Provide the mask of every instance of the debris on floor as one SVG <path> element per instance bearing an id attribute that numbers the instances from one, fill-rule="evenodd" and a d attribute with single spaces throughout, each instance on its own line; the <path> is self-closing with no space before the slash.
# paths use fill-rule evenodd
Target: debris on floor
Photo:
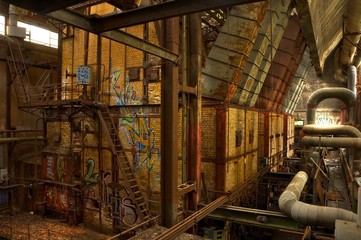
<path id="1" fill-rule="evenodd" d="M 42 218 L 41 216 L 30 213 L 18 213 L 13 216 L 8 214 L 4 214 L 0 213 L 0 240 L 2 235 L 18 240 L 29 240 L 27 239 L 36 240 L 49 240 L 47 239 L 56 240 L 104 240 L 110 237 L 107 235 L 101 234 L 84 227 L 85 226 L 69 226 L 69 224 L 62 222 L 58 219 Z"/>

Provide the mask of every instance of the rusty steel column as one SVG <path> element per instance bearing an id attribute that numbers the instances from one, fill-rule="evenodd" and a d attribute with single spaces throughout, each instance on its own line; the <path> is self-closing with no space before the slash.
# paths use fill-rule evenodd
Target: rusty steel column
<path id="1" fill-rule="evenodd" d="M 290 136 L 288 136 L 288 116 L 287 114 L 283 114 L 284 119 L 282 120 L 284 120 L 283 129 L 283 150 L 287 150 L 287 151 L 283 151 L 283 157 L 287 157 L 288 151 L 291 149 L 288 149 L 289 145 L 288 147 L 288 140 Z"/>
<path id="2" fill-rule="evenodd" d="M 178 67 L 170 62 L 163 62 L 162 67 L 161 100 L 161 225 L 165 227 L 171 227 L 177 223 L 177 212 L 178 190 L 177 186 L 178 166 L 178 148 L 177 137 L 178 133 L 177 129 L 178 121 Z M 177 54 L 179 50 L 179 18 L 172 18 L 164 21 L 165 33 L 165 47 Z"/>
<path id="3" fill-rule="evenodd" d="M 101 94 L 100 94 L 102 90 L 101 87 L 101 78 L 102 56 L 102 38 L 100 34 L 97 37 L 97 51 L 96 55 L 97 59 L 96 80 L 96 86 L 94 91 L 95 91 L 94 95 L 96 96 L 91 96 L 93 101 L 94 100 L 102 101 L 103 100 Z M 94 97 L 94 99 L 92 98 Z"/>
<path id="4" fill-rule="evenodd" d="M 226 128 L 227 110 L 226 106 L 223 105 L 216 108 L 216 164 L 215 187 L 216 192 L 224 192 L 225 188 L 225 181 L 226 159 Z M 219 197 L 224 194 L 217 193 L 216 196 Z"/>
<path id="5" fill-rule="evenodd" d="M 200 14 L 192 14 L 187 18 L 188 22 L 189 43 L 188 68 L 188 85 L 191 87 L 197 87 L 197 95 L 190 96 L 189 125 L 187 155 L 188 153 L 187 162 L 187 173 L 188 179 L 196 182 L 196 191 L 192 191 L 189 195 L 188 202 L 188 208 L 191 210 L 197 210 L 197 206 L 201 195 L 200 187 L 201 177 L 201 125 L 202 103 L 202 93 L 200 88 L 202 79 L 202 44 L 201 21 Z"/>
<path id="6" fill-rule="evenodd" d="M 6 66 L 6 79 L 5 100 L 5 120 L 4 129 L 6 130 L 10 130 L 11 128 L 11 89 L 12 81 L 10 71 L 7 63 Z M 4 156 L 4 160 L 2 168 L 7 168 L 8 174 L 8 175 L 14 177 L 10 174 L 12 174 L 12 166 L 13 162 L 11 160 L 10 152 L 11 147 L 11 143 L 9 143 L 4 145 L 3 156 Z M 13 202 L 14 200 L 13 195 L 11 190 L 8 194 L 8 205 L 11 212 L 13 211 Z M 5 137 L 10 137 L 10 133 L 6 133 Z"/>
<path id="7" fill-rule="evenodd" d="M 270 135 L 269 122 L 270 116 L 269 112 L 265 112 L 264 119 L 264 152 L 264 157 L 270 158 L 270 148 L 269 150 L 270 144 Z"/>

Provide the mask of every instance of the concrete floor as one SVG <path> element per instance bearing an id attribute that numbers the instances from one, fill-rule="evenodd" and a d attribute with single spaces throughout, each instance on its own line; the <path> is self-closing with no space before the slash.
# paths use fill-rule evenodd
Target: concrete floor
<path id="1" fill-rule="evenodd" d="M 41 216 L 22 212 L 23 213 L 18 213 L 13 216 L 6 214 L 0 213 L 0 237 L 3 233 L 3 235 L 11 236 L 15 239 L 45 240 L 49 239 L 54 240 L 104 240 L 110 237 L 90 230 L 82 226 L 72 226 L 57 219 L 42 218 Z"/>

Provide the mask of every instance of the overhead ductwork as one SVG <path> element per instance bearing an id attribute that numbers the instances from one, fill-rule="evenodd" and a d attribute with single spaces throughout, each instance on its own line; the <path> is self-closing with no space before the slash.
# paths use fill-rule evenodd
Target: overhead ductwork
<path id="1" fill-rule="evenodd" d="M 351 65 L 353 61 L 357 48 L 356 46 L 359 42 L 360 38 L 361 26 L 361 5 L 359 0 L 349 0 L 349 1 L 346 24 L 345 27 L 344 38 L 342 48 L 341 59 L 341 63 L 344 65 Z"/>
<path id="2" fill-rule="evenodd" d="M 357 215 L 353 212 L 338 208 L 329 207 L 323 206 L 318 206 L 305 203 L 299 201 L 302 191 L 308 179 L 308 174 L 300 170 L 294 177 L 283 193 L 281 195 L 278 202 L 280 207 L 281 211 L 294 220 L 301 223 L 306 225 L 327 227 L 328 228 L 335 228 L 335 223 L 336 219 L 341 220 L 353 222 L 357 222 Z"/>
<path id="3" fill-rule="evenodd" d="M 316 115 L 316 110 L 319 103 L 326 99 L 332 98 L 336 98 L 342 101 L 348 107 L 349 111 L 349 117 L 348 121 L 353 123 L 354 119 L 354 107 L 356 98 L 354 94 L 351 90 L 344 88 L 333 87 L 331 88 L 326 88 L 320 89 L 314 92 L 310 97 L 307 104 L 307 123 L 310 124 L 314 124 L 317 122 L 315 121 Z"/>
<path id="4" fill-rule="evenodd" d="M 13 37 L 25 38 L 26 36 L 26 29 L 21 27 L 18 27 L 17 24 L 17 17 L 18 19 L 16 8 L 17 10 L 17 7 L 11 4 L 9 6 L 9 24 L 6 28 L 7 35 Z"/>

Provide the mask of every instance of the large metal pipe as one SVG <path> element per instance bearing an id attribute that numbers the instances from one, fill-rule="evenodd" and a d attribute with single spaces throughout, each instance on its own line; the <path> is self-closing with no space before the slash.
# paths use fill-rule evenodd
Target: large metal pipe
<path id="1" fill-rule="evenodd" d="M 345 65 L 350 65 L 352 62 L 355 55 L 357 49 L 356 45 L 358 44 L 360 39 L 361 25 L 360 18 L 361 20 L 361 5 L 359 1 L 360 0 L 349 0 L 348 10 L 346 23 L 343 43 L 341 57 L 341 63 Z"/>
<path id="2" fill-rule="evenodd" d="M 306 146 L 312 146 L 317 147 L 315 146 L 328 147 L 335 147 L 354 148 L 361 149 L 361 138 L 338 137 L 333 137 L 313 136 L 306 136 L 302 138 L 301 143 Z"/>
<path id="3" fill-rule="evenodd" d="M 357 69 L 354 65 L 350 65 L 348 69 L 348 71 L 347 88 L 351 90 L 356 96 L 357 93 L 356 89 L 357 75 Z"/>
<path id="4" fill-rule="evenodd" d="M 316 135 L 314 134 L 321 135 L 334 135 L 338 136 L 343 135 L 349 136 L 353 138 L 357 138 L 361 139 L 361 132 L 356 128 L 352 126 L 346 125 L 338 125 L 322 126 L 313 124 L 311 125 L 306 125 L 302 128 L 305 134 Z M 355 155 L 355 159 L 360 159 L 361 157 L 361 150 L 360 150 L 356 148 L 354 151 Z M 340 140 L 340 138 L 336 138 L 336 140 L 329 140 L 332 141 L 336 141 L 339 143 L 335 143 L 343 146 L 339 146 L 341 147 L 347 147 L 342 145 L 342 141 L 337 141 L 337 139 Z M 307 146 L 308 142 L 306 141 L 311 141 L 315 142 L 316 140 L 316 139 L 310 140 L 306 140 L 309 138 L 306 138 L 305 146 Z M 320 140 L 319 136 L 318 138 L 317 136 L 317 145 L 318 144 Z M 350 141 L 352 140 L 348 140 L 346 141 Z M 323 143 L 320 144 L 323 145 Z"/>
<path id="5" fill-rule="evenodd" d="M 314 226 L 321 226 L 329 228 L 334 228 L 336 219 L 354 222 L 358 221 L 357 220 L 357 215 L 353 212 L 338 208 L 329 207 L 323 206 L 318 206 L 305 203 L 299 201 L 302 191 L 307 181 L 308 177 L 307 173 L 300 171 L 295 176 L 285 190 L 281 195 L 278 202 L 281 210 L 283 212 L 294 220 L 303 224 Z"/>
<path id="6" fill-rule="evenodd" d="M 310 124 L 308 125 L 304 125 L 302 131 L 307 135 L 346 135 L 352 137 L 361 138 L 361 132 L 355 127 L 348 125 L 322 125 Z"/>
<path id="7" fill-rule="evenodd" d="M 356 98 L 354 93 L 350 90 L 346 88 L 333 87 L 331 88 L 326 88 L 320 89 L 314 92 L 310 97 L 307 104 L 307 123 L 310 124 L 314 124 L 316 123 L 315 119 L 316 114 L 316 110 L 319 103 L 326 99 L 331 98 L 336 98 L 344 102 L 349 109 L 349 117 L 348 121 L 353 123 L 354 118 L 353 114 L 354 110 L 354 107 Z"/>

